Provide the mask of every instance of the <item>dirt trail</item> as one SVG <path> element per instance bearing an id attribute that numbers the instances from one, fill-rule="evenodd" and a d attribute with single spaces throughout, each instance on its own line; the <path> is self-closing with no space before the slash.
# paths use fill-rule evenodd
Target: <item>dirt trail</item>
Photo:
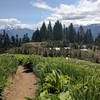
<path id="1" fill-rule="evenodd" d="M 5 89 L 4 94 L 4 99 L 2 100 L 24 100 L 24 97 L 29 97 L 34 98 L 32 97 L 36 96 L 37 85 L 36 84 L 37 80 L 36 76 L 32 73 L 25 72 L 26 70 L 21 66 L 19 66 L 15 76 L 13 80 L 12 81 L 11 85 Z"/>

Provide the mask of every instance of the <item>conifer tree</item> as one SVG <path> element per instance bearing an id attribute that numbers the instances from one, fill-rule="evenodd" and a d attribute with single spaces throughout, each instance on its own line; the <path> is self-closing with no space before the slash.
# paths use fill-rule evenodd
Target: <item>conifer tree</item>
<path id="1" fill-rule="evenodd" d="M 53 32 L 51 24 L 51 22 L 49 21 L 47 33 L 48 36 L 48 40 L 53 40 Z"/>
<path id="2" fill-rule="evenodd" d="M 45 21 L 42 25 L 42 27 L 40 29 L 40 33 L 41 41 L 43 41 L 47 40 L 47 29 L 45 23 Z"/>
<path id="3" fill-rule="evenodd" d="M 68 29 L 69 37 L 69 41 L 70 43 L 74 43 L 75 41 L 76 36 L 76 32 L 74 28 L 72 23 L 71 23 Z"/>
<path id="4" fill-rule="evenodd" d="M 57 21 L 54 26 L 53 31 L 54 37 L 54 41 L 57 41 L 62 40 L 63 36 L 62 35 L 62 24 L 58 21 Z"/>
<path id="5" fill-rule="evenodd" d="M 32 41 L 40 42 L 41 40 L 40 36 L 40 32 L 38 28 L 33 34 L 32 39 Z"/>
<path id="6" fill-rule="evenodd" d="M 83 42 L 84 37 L 85 33 L 83 27 L 81 25 L 78 30 L 77 36 L 77 40 L 76 40 L 79 44 Z"/>
<path id="7" fill-rule="evenodd" d="M 66 29 L 65 24 L 62 32 L 62 40 L 66 42 Z"/>
<path id="8" fill-rule="evenodd" d="M 28 33 L 24 34 L 23 38 L 23 42 L 29 42 L 30 40 L 28 36 Z"/>
<path id="9" fill-rule="evenodd" d="M 99 35 L 96 37 L 95 42 L 96 45 L 100 46 L 100 32 Z"/>
<path id="10" fill-rule="evenodd" d="M 68 28 L 66 28 L 66 42 L 69 43 L 69 35 Z"/>
<path id="11" fill-rule="evenodd" d="M 93 37 L 90 29 L 87 29 L 87 30 L 84 36 L 84 44 L 92 44 L 93 42 Z"/>

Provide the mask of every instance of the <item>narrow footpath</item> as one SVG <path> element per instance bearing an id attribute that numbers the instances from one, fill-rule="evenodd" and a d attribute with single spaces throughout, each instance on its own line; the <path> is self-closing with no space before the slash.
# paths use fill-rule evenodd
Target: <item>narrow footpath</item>
<path id="1" fill-rule="evenodd" d="M 26 68 L 25 70 L 24 67 L 20 66 L 19 66 L 15 76 L 10 85 L 11 86 L 8 86 L 5 90 L 3 96 L 4 94 L 4 100 L 26 100 L 23 98 L 28 97 L 32 98 L 36 96 L 37 86 L 37 77 L 31 72 L 27 72 Z"/>

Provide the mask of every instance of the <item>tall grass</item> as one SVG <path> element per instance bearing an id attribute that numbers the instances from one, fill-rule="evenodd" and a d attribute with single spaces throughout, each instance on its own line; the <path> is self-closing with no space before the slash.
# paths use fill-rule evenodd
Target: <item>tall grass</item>
<path id="1" fill-rule="evenodd" d="M 0 55 L 0 96 L 4 88 L 7 84 L 8 80 L 8 77 L 14 73 L 15 73 L 16 69 L 16 63 L 17 65 L 16 58 L 12 55 L 7 54 L 4 54 Z"/>
<path id="2" fill-rule="evenodd" d="M 39 86 L 39 94 L 37 98 L 37 100 L 100 100 L 100 66 L 99 64 L 95 64 L 90 62 L 76 60 L 70 59 L 72 60 L 66 60 L 63 58 L 43 58 L 45 57 L 30 55 L 32 56 L 26 56 L 22 57 L 22 55 L 15 56 L 18 58 L 23 57 L 19 60 L 22 60 L 23 64 L 27 64 L 27 63 L 31 62 L 33 67 L 33 70 L 40 79 Z"/>
<path id="3" fill-rule="evenodd" d="M 67 60 L 63 58 L 47 58 L 39 56 L 31 55 L 20 55 L 2 54 L 4 55 L 0 55 L 0 92 L 2 92 L 7 83 L 8 76 L 16 72 L 17 67 L 16 67 L 18 63 L 21 64 L 26 65 L 28 64 L 29 66 L 26 66 L 30 68 L 30 63 L 31 64 L 32 70 L 39 78 L 40 79 L 38 84 L 39 84 L 37 100 L 100 100 L 100 64 L 97 64 L 89 62 L 79 60 L 75 60 L 73 59 Z"/>

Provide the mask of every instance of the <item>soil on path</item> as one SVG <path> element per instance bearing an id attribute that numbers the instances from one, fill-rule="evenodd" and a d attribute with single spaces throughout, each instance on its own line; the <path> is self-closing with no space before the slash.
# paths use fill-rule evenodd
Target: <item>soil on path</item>
<path id="1" fill-rule="evenodd" d="M 37 84 L 37 78 L 33 73 L 29 72 L 28 72 L 23 68 L 25 67 L 19 66 L 15 76 L 10 85 L 11 86 L 8 86 L 5 90 L 3 96 L 4 94 L 4 99 L 2 100 L 26 100 L 23 98 L 28 97 L 32 98 L 36 96 L 37 87 L 36 82 Z"/>

